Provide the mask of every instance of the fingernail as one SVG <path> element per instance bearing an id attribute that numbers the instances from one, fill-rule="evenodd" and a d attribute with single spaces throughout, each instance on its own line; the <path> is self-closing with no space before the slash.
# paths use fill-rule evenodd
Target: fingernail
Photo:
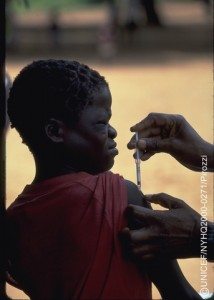
<path id="1" fill-rule="evenodd" d="M 131 146 L 131 148 L 135 148 L 136 147 L 136 143 L 133 139 L 133 141 L 131 141 L 126 145 L 130 148 Z"/>
<path id="2" fill-rule="evenodd" d="M 145 140 L 141 139 L 138 141 L 138 147 L 142 149 L 143 150 L 147 149 L 146 148 L 146 144 L 147 145 Z"/>

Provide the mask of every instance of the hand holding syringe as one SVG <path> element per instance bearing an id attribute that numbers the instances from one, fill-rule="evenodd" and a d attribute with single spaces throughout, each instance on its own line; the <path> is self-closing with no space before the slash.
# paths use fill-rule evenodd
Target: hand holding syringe
<path id="1" fill-rule="evenodd" d="M 137 184 L 139 191 L 141 191 L 141 179 L 140 164 L 140 152 L 138 148 L 136 148 L 135 157 L 136 168 Z M 135 135 L 136 141 L 136 145 L 138 141 L 138 132 L 137 131 Z"/>

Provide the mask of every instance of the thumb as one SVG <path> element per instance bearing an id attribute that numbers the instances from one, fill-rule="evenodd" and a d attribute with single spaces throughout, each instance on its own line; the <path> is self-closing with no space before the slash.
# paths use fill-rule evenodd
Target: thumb
<path id="1" fill-rule="evenodd" d="M 142 206 L 134 205 L 133 205 L 129 204 L 126 210 L 126 215 L 133 217 L 139 220 L 139 221 L 143 221 L 148 220 L 155 219 L 155 213 L 152 209 L 143 207 Z"/>
<path id="2" fill-rule="evenodd" d="M 183 200 L 181 200 L 177 198 L 175 198 L 167 194 L 163 193 L 158 193 L 160 194 L 144 195 L 146 201 L 147 199 L 150 203 L 151 202 L 155 204 L 158 204 L 165 208 L 172 209 L 182 208 L 186 206 L 186 205 Z"/>

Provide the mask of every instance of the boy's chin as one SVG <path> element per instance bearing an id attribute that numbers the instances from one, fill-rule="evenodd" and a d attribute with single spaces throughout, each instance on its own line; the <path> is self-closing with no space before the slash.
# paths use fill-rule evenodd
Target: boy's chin
<path id="1" fill-rule="evenodd" d="M 106 167 L 105 171 L 107 171 L 111 170 L 114 165 L 114 161 L 115 163 L 114 158 L 112 158 L 108 165 Z"/>
<path id="2" fill-rule="evenodd" d="M 108 163 L 106 165 L 98 166 L 97 170 L 93 173 L 95 174 L 93 175 L 105 172 L 111 170 L 111 169 L 114 165 L 114 159 L 110 160 L 112 161 L 108 161 Z"/>

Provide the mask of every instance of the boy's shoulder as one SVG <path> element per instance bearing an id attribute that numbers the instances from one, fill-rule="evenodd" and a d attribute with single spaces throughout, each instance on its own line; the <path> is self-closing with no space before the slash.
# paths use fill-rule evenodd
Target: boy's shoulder
<path id="1" fill-rule="evenodd" d="M 142 203 L 143 195 L 141 191 L 139 191 L 137 185 L 131 181 L 126 179 L 124 179 L 124 183 L 126 186 L 127 190 L 128 204 L 138 205 L 142 205 Z"/>
<path id="2" fill-rule="evenodd" d="M 102 174 L 105 176 L 119 177 L 121 181 L 122 181 L 126 188 L 127 194 L 128 204 L 138 205 L 142 206 L 142 205 L 147 207 L 147 204 L 144 199 L 143 194 L 138 188 L 136 184 L 133 182 L 124 178 L 119 174 L 114 173 L 110 171 L 108 171 Z"/>
<path id="3" fill-rule="evenodd" d="M 127 190 L 128 205 L 129 204 L 138 205 L 143 206 L 149 208 L 151 208 L 151 205 L 145 200 L 144 195 L 141 190 L 140 192 L 136 184 L 129 180 L 125 179 L 124 178 L 124 182 L 126 186 Z"/>

